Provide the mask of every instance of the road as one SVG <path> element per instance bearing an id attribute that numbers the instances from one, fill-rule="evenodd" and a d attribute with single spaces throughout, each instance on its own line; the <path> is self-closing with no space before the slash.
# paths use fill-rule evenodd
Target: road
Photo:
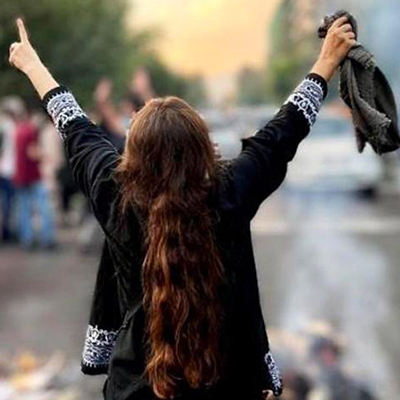
<path id="1" fill-rule="evenodd" d="M 400 242 L 400 203 L 397 198 L 389 197 L 374 200 L 347 193 L 300 191 L 283 188 L 263 205 L 252 225 L 259 276 L 259 284 L 263 308 L 269 326 L 292 332 L 303 332 L 314 320 L 324 320 L 334 325 L 346 337 L 347 347 L 346 360 L 356 375 L 370 382 L 374 390 L 381 390 L 381 399 L 395 399 L 400 389 L 397 377 L 400 366 L 400 346 L 396 343 L 400 329 Z M 41 357 L 47 357 L 56 351 L 63 351 L 77 370 L 84 337 L 96 270 L 96 256 L 84 256 L 76 249 L 76 230 L 60 232 L 60 247 L 57 251 L 44 253 L 38 252 L 25 253 L 13 247 L 0 248 L 0 356 L 11 358 L 26 348 Z M 77 378 L 73 384 L 80 388 L 74 399 L 100 399 L 100 387 L 102 378 Z"/>

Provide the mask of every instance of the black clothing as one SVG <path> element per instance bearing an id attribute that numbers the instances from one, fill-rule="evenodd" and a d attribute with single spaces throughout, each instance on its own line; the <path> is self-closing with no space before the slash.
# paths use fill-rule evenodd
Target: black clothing
<path id="1" fill-rule="evenodd" d="M 64 154 L 64 161 L 62 165 L 57 172 L 57 178 L 61 188 L 61 207 L 64 214 L 70 211 L 71 201 L 74 195 L 78 193 L 78 189 L 73 178 L 71 170 L 68 161 Z"/>
<path id="2" fill-rule="evenodd" d="M 308 133 L 316 118 L 326 92 L 326 83 L 319 75 L 311 74 L 300 85 L 270 123 L 250 138 L 244 140 L 242 154 L 221 168 L 216 188 L 211 194 L 210 204 L 215 214 L 215 235 L 230 285 L 226 294 L 228 306 L 225 331 L 227 367 L 222 380 L 215 386 L 206 390 L 182 389 L 181 400 L 261 399 L 262 391 L 268 389 L 279 395 L 282 390 L 281 379 L 270 350 L 260 303 L 250 229 L 250 222 L 260 205 L 281 183 L 286 173 L 288 163 L 294 156 L 299 143 Z M 121 225 L 118 184 L 114 178 L 114 171 L 121 157 L 101 129 L 89 121 L 67 89 L 60 87 L 45 95 L 44 104 L 63 138 L 75 178 L 79 186 L 89 198 L 95 215 L 105 234 L 107 244 L 103 251 L 82 362 L 82 372 L 94 374 L 107 372 L 108 377 L 104 392 L 107 400 L 156 399 L 143 375 L 145 366 L 144 327 L 145 313 L 142 303 L 141 269 L 144 256 L 143 249 L 142 221 L 140 215 L 132 209 L 126 219 L 128 223 Z"/>
<path id="3" fill-rule="evenodd" d="M 361 153 L 368 141 L 376 153 L 381 154 L 397 150 L 400 146 L 397 110 L 395 99 L 391 88 L 386 78 L 373 59 L 373 55 L 359 44 L 351 49 L 341 66 L 340 73 L 340 94 L 342 99 L 351 110 L 356 133 L 358 149 Z M 319 29 L 318 33 L 321 38 L 325 37 L 329 28 L 335 20 L 342 16 L 347 16 L 355 34 L 357 35 L 357 23 L 353 16 L 345 11 L 339 11 L 333 15 L 325 17 L 324 23 Z"/>
<path id="4" fill-rule="evenodd" d="M 109 129 L 108 124 L 104 121 L 100 122 L 100 127 L 107 136 L 110 141 L 120 154 L 123 152 L 125 144 L 125 137 L 120 134 L 114 132 L 113 130 Z"/>

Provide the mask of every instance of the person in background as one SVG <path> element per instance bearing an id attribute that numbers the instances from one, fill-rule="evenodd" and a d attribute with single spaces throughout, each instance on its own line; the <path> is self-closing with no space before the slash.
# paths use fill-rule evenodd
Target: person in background
<path id="1" fill-rule="evenodd" d="M 104 78 L 98 83 L 94 94 L 94 98 L 96 107 L 95 111 L 100 125 L 110 141 L 121 155 L 125 146 L 125 141 L 129 126 L 133 116 L 145 105 L 145 102 L 150 100 L 155 96 L 149 75 L 144 67 L 140 67 L 134 73 L 129 91 L 123 98 L 119 106 L 115 106 L 112 100 L 112 95 L 113 85 L 110 79 Z M 81 230 L 79 236 L 80 249 L 84 252 L 89 254 L 93 250 L 97 250 L 101 233 L 101 229 L 91 210 L 88 202 L 86 209 Z M 103 243 L 103 255 L 106 247 Z M 69 172 L 69 165 L 66 170 Z"/>
<path id="2" fill-rule="evenodd" d="M 132 116 L 142 108 L 144 104 L 141 98 L 136 97 L 129 92 L 122 100 L 120 107 L 118 107 L 113 103 L 112 98 L 113 82 L 107 78 L 103 78 L 98 84 L 94 92 L 95 112 L 98 121 L 108 139 L 119 153 L 122 154 L 125 144 L 126 135 Z M 79 235 L 79 242 L 81 251 L 85 253 L 89 253 L 97 250 L 102 236 L 100 227 L 91 210 L 90 202 L 88 200 L 84 209 L 82 225 Z M 69 165 L 66 162 L 66 171 L 72 176 Z M 103 243 L 103 252 L 105 247 Z"/>
<path id="3" fill-rule="evenodd" d="M 118 151 L 122 152 L 125 142 L 125 137 L 133 116 L 142 109 L 146 102 L 150 101 L 155 95 L 152 85 L 150 76 L 147 70 L 143 67 L 139 67 L 134 74 L 128 92 L 123 98 L 118 108 L 113 103 L 111 97 L 112 94 L 113 84 L 109 79 L 103 78 L 97 85 L 94 96 L 95 103 L 100 125 L 109 136 L 109 138 Z"/>
<path id="4" fill-rule="evenodd" d="M 121 153 L 124 147 L 127 128 L 124 123 L 125 113 L 117 107 L 116 107 L 111 98 L 112 95 L 113 85 L 112 81 L 106 78 L 102 78 L 98 83 L 94 93 L 95 109 L 96 115 L 100 125 L 108 136 L 109 139 L 116 149 Z M 127 100 L 127 112 L 131 117 L 136 110 L 135 105 Z"/>
<path id="5" fill-rule="evenodd" d="M 12 226 L 13 218 L 13 211 L 14 189 L 13 178 L 15 171 L 15 127 L 14 116 L 18 109 L 19 99 L 14 97 L 9 97 L 2 100 L 0 107 L 0 190 L 1 212 L 1 219 L 2 223 L 1 232 L 1 238 L 2 242 L 8 242 L 14 239 L 15 233 Z"/>
<path id="6" fill-rule="evenodd" d="M 314 389 L 309 396 L 309 400 L 375 400 L 375 396 L 362 384 L 358 382 L 343 369 L 342 362 L 343 350 L 342 346 L 338 343 L 333 338 L 321 336 L 313 338 L 310 351 L 311 355 L 311 359 L 314 363 L 317 370 L 315 380 L 315 385 Z"/>
<path id="7" fill-rule="evenodd" d="M 147 102 L 156 97 L 156 94 L 153 86 L 150 72 L 144 66 L 140 66 L 133 74 L 130 86 L 130 92 L 133 97 L 137 99 L 136 101 L 139 107 L 138 112 Z"/>
<path id="8" fill-rule="evenodd" d="M 52 209 L 60 206 L 59 195 L 60 192 L 58 178 L 58 172 L 65 158 L 64 155 L 64 148 L 61 140 L 57 134 L 56 135 L 54 126 L 44 114 L 41 112 L 37 113 L 33 121 L 38 128 L 40 133 L 39 138 L 39 147 L 41 151 L 40 170 L 42 179 L 49 193 Z"/>
<path id="9" fill-rule="evenodd" d="M 309 379 L 305 374 L 298 371 L 290 371 L 283 374 L 283 380 L 285 383 L 285 390 L 283 394 L 282 400 L 310 400 L 308 396 L 312 388 L 312 384 Z"/>
<path id="10" fill-rule="evenodd" d="M 33 223 L 34 211 L 37 212 L 40 218 L 40 237 L 39 241 L 41 246 L 46 249 L 52 249 L 55 245 L 55 231 L 53 213 L 50 204 L 48 191 L 43 182 L 40 170 L 40 163 L 43 157 L 39 144 L 39 133 L 38 129 L 31 120 L 24 104 L 21 99 L 19 106 L 19 110 L 16 114 L 15 147 L 16 160 L 15 167 L 14 182 L 18 199 L 18 223 L 19 239 L 22 245 L 26 249 L 32 249 L 35 243 Z"/>
<path id="11" fill-rule="evenodd" d="M 79 192 L 72 175 L 67 159 L 64 149 L 62 150 L 60 166 L 57 172 L 57 179 L 60 190 L 60 204 L 61 218 L 63 226 L 67 227 L 71 225 L 71 217 L 72 201 L 75 195 Z"/>

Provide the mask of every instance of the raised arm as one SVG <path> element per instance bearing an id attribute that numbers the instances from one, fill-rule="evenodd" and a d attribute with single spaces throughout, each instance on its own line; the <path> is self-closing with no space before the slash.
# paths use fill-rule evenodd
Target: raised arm
<path id="1" fill-rule="evenodd" d="M 103 78 L 98 84 L 95 90 L 94 98 L 96 105 L 97 111 L 101 119 L 103 125 L 108 129 L 115 134 L 125 137 L 126 133 L 126 128 L 122 122 L 117 110 L 111 100 L 112 85 L 113 85 L 111 81 L 105 78 Z"/>
<path id="2" fill-rule="evenodd" d="M 42 62 L 29 40 L 23 21 L 18 18 L 17 23 L 20 41 L 12 44 L 10 48 L 10 63 L 27 75 L 42 100 L 45 107 L 64 141 L 74 176 L 78 184 L 85 194 L 91 198 L 92 202 L 96 206 L 96 197 L 99 193 L 99 185 L 109 177 L 117 164 L 119 156 L 117 152 L 101 129 L 89 121 L 87 117 L 72 95 L 66 88 L 59 85 Z"/>
<path id="3" fill-rule="evenodd" d="M 308 134 L 317 117 L 324 98 L 327 93 L 327 84 L 355 42 L 355 36 L 346 18 L 340 18 L 332 26 L 324 42 L 320 56 L 309 74 L 294 91 L 273 119 L 262 129 L 257 132 L 254 136 L 243 141 L 243 150 L 230 166 L 223 182 L 222 188 L 225 195 L 226 208 L 238 210 L 244 217 L 251 219 L 264 199 L 277 189 L 282 182 L 286 174 L 288 164 L 294 157 L 299 144 Z"/>
<path id="4" fill-rule="evenodd" d="M 14 66 L 24 73 L 29 78 L 42 100 L 47 92 L 59 86 L 58 84 L 47 69 L 43 64 L 35 50 L 31 44 L 23 21 L 19 18 L 17 21 L 18 32 L 20 41 L 13 43 L 10 47 L 10 53 L 9 60 L 10 64 Z"/>

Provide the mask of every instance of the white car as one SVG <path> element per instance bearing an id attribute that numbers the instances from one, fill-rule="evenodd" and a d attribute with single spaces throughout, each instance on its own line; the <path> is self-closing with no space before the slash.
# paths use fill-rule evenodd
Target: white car
<path id="1" fill-rule="evenodd" d="M 212 140 L 218 145 L 222 159 L 231 159 L 237 157 L 242 148 L 241 139 L 249 136 L 253 134 L 259 129 L 263 127 L 272 117 L 276 109 L 267 105 L 261 106 L 241 107 L 233 108 L 226 112 L 211 110 L 203 110 L 202 115 L 210 129 Z"/>
<path id="2" fill-rule="evenodd" d="M 295 188 L 301 187 L 316 190 L 334 189 L 343 190 L 369 190 L 375 188 L 383 173 L 382 163 L 368 144 L 360 155 L 357 150 L 353 124 L 346 117 L 327 114 L 321 114 L 309 135 L 301 144 L 294 159 L 289 165 L 289 169 L 286 181 L 287 186 Z"/>

